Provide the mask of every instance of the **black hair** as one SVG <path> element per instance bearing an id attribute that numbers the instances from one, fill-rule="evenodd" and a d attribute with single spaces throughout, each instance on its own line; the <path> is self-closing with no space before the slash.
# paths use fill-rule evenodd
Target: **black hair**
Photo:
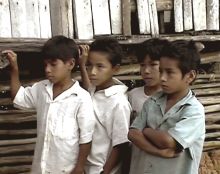
<path id="1" fill-rule="evenodd" d="M 99 37 L 101 38 L 97 38 L 90 46 L 90 52 L 93 51 L 103 52 L 108 54 L 108 59 L 112 66 L 119 65 L 121 64 L 121 61 L 123 57 L 123 53 L 122 48 L 117 40 L 113 38 L 107 37 Z"/>
<path id="2" fill-rule="evenodd" d="M 162 57 L 167 57 L 176 60 L 178 60 L 179 67 L 181 71 L 183 76 L 187 73 L 191 71 L 191 70 L 195 70 L 197 73 L 200 63 L 200 55 L 196 46 L 195 42 L 191 40 L 192 41 L 181 40 L 178 40 L 171 42 L 165 46 L 161 54 L 162 54 Z"/>
<path id="3" fill-rule="evenodd" d="M 72 58 L 73 58 L 76 60 L 77 60 L 79 56 L 78 47 L 74 40 L 61 35 L 57 35 L 48 40 L 44 45 L 41 52 L 42 54 L 43 59 L 60 59 L 64 62 Z"/>
<path id="4" fill-rule="evenodd" d="M 150 39 L 143 42 L 139 45 L 137 51 L 138 51 L 136 55 L 137 55 L 137 58 L 139 63 L 143 62 L 146 56 L 147 56 L 151 57 L 149 58 L 153 60 L 158 60 L 158 62 L 161 56 L 161 52 L 163 48 L 168 42 L 168 41 L 164 39 L 152 38 L 154 39 Z"/>

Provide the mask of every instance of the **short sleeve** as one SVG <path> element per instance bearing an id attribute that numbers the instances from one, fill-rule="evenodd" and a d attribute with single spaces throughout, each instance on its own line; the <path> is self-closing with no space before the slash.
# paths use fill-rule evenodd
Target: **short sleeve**
<path id="1" fill-rule="evenodd" d="M 80 144 L 84 144 L 92 141 L 92 137 L 94 130 L 95 123 L 95 119 L 93 107 L 92 101 L 90 96 L 88 92 L 88 95 L 84 95 L 86 96 L 83 98 L 78 111 L 77 116 L 77 122 L 79 127 L 80 133 L 79 142 Z"/>
<path id="2" fill-rule="evenodd" d="M 39 85 L 35 84 L 31 87 L 27 87 L 25 88 L 21 86 L 18 91 L 15 97 L 13 102 L 15 107 L 17 107 L 23 109 L 32 109 L 36 108 L 36 102 L 37 96 L 38 86 Z"/>
<path id="3" fill-rule="evenodd" d="M 141 111 L 135 119 L 134 121 L 130 127 L 130 128 L 134 128 L 137 129 L 142 130 L 146 127 L 147 121 L 147 108 L 149 104 L 148 100 L 146 101 L 144 102 L 146 103 L 144 103 Z"/>
<path id="4" fill-rule="evenodd" d="M 129 141 L 127 137 L 128 132 L 129 128 L 130 120 L 131 109 L 130 105 L 127 100 L 127 102 L 125 103 L 121 103 L 117 104 L 113 110 L 112 117 L 113 115 L 112 129 L 113 127 L 111 136 L 112 140 L 112 145 L 113 147 L 119 144 L 121 144 Z"/>
<path id="5" fill-rule="evenodd" d="M 205 136 L 205 120 L 204 107 L 201 105 L 187 105 L 182 111 L 182 117 L 180 121 L 176 123 L 175 127 L 169 129 L 168 132 L 177 142 L 183 146 L 183 148 L 187 148 L 198 139 Z"/>

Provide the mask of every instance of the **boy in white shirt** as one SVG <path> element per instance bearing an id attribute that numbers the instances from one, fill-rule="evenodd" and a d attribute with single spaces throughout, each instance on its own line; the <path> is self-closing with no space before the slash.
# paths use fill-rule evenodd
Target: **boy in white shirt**
<path id="1" fill-rule="evenodd" d="M 12 50 L 5 50 L 4 53 L 7 53 L 8 60 L 10 61 L 11 73 L 11 94 L 15 105 L 22 108 L 32 109 L 36 109 L 37 113 L 37 139 L 31 173 L 34 174 L 83 174 L 85 161 L 90 150 L 95 121 L 93 113 L 92 102 L 91 98 L 88 92 L 87 92 L 79 86 L 79 83 L 71 78 L 71 72 L 79 55 L 77 46 L 73 40 L 62 36 L 55 36 L 47 41 L 44 45 L 42 51 L 45 67 L 45 73 L 48 80 L 44 80 L 36 83 L 31 87 L 27 87 L 25 88 L 20 85 L 18 65 L 17 64 L 17 56 Z"/>
<path id="2" fill-rule="evenodd" d="M 96 124 L 92 144 L 91 152 L 88 158 L 85 168 L 86 174 L 98 174 L 102 173 L 107 174 L 116 174 L 120 173 L 120 164 L 122 155 L 122 151 L 125 145 L 128 141 L 126 133 L 128 132 L 131 108 L 126 95 L 127 87 L 121 82 L 112 76 L 118 71 L 122 56 L 122 50 L 117 40 L 109 38 L 101 38 L 94 41 L 91 45 L 90 51 L 88 46 L 81 46 L 82 52 L 81 70 L 84 86 L 89 90 L 92 97 L 96 120 Z M 86 66 L 85 64 L 88 51 L 89 49 L 88 61 Z"/>

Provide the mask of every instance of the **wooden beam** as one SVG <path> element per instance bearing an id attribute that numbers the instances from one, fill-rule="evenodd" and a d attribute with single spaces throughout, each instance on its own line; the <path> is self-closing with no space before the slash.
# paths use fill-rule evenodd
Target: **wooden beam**
<path id="1" fill-rule="evenodd" d="M 10 14 L 9 5 L 9 1 L 1 0 L 0 1 L 0 32 L 1 30 L 0 35 L 0 37 L 11 37 L 11 25 Z"/>
<path id="2" fill-rule="evenodd" d="M 0 173 L 3 174 L 15 174 L 23 172 L 30 172 L 31 165 L 17 165 L 15 166 L 6 166 L 0 167 Z"/>
<path id="3" fill-rule="evenodd" d="M 20 145 L 10 146 L 0 147 L 0 155 L 5 155 L 15 153 L 25 152 L 29 151 L 33 151 L 35 147 L 35 144 L 28 144 L 24 145 Z"/>
<path id="4" fill-rule="evenodd" d="M 193 10 L 194 26 L 194 30 L 197 31 L 206 30 L 207 26 L 206 28 L 206 0 L 195 0 L 191 1 L 193 2 Z"/>
<path id="5" fill-rule="evenodd" d="M 183 5 L 182 0 L 174 0 L 174 12 L 175 28 L 175 32 L 183 32 Z"/>
<path id="6" fill-rule="evenodd" d="M 131 11 L 130 0 L 122 0 L 122 13 L 123 29 L 123 34 L 126 36 L 130 36 L 131 34 Z"/>
<path id="7" fill-rule="evenodd" d="M 110 12 L 111 24 L 111 30 L 112 34 L 122 34 L 122 7 L 121 0 L 115 0 L 113 1 L 109 1 Z"/>
<path id="8" fill-rule="evenodd" d="M 208 0 L 207 3 L 207 29 L 210 30 L 219 30 L 219 0 Z"/>
<path id="9" fill-rule="evenodd" d="M 28 144 L 32 144 L 36 142 L 36 138 L 29 138 L 27 139 L 23 139 L 9 140 L 1 140 L 0 142 L 0 146 L 17 145 Z"/>
<path id="10" fill-rule="evenodd" d="M 193 29 L 193 25 L 192 10 L 192 0 L 183 0 L 183 6 L 184 12 L 183 10 L 184 20 L 184 30 L 189 30 Z"/>

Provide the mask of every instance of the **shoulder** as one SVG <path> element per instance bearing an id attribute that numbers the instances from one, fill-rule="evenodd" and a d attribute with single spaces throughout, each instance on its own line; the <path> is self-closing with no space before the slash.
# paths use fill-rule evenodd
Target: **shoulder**
<path id="1" fill-rule="evenodd" d="M 74 92 L 75 90 L 78 97 L 83 99 L 87 98 L 91 98 L 91 97 L 88 91 L 87 91 L 80 86 L 78 81 L 76 81 L 74 85 Z"/>
<path id="2" fill-rule="evenodd" d="M 142 91 L 142 94 L 144 90 L 144 86 L 140 86 L 142 87 L 133 88 L 132 90 L 128 91 L 128 95 L 131 96 L 136 95 L 134 94 L 141 93 Z"/>

